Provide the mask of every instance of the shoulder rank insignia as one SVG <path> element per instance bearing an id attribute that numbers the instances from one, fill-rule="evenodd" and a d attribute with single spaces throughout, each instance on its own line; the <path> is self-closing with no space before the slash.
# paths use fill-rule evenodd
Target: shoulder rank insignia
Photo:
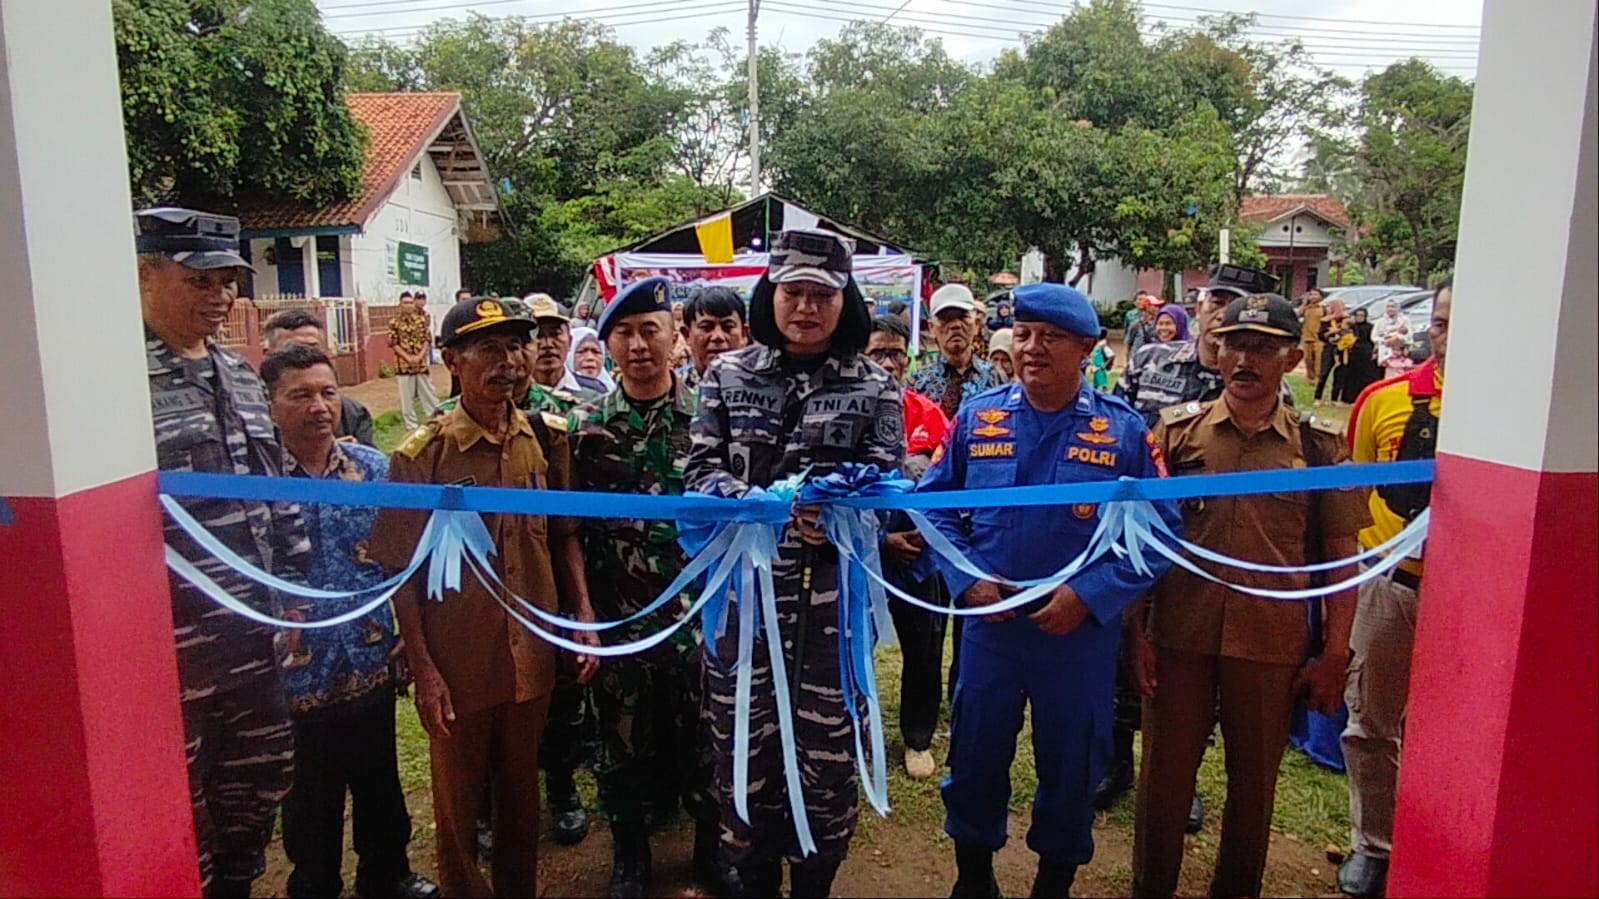
<path id="1" fill-rule="evenodd" d="M 1168 426 L 1195 418 L 1204 411 L 1204 405 L 1196 401 L 1180 404 L 1167 407 L 1161 410 L 1161 419 Z"/>
<path id="2" fill-rule="evenodd" d="M 540 414 L 544 424 L 553 431 L 564 433 L 568 432 L 569 428 L 568 417 L 547 411 L 542 411 Z"/>
<path id="3" fill-rule="evenodd" d="M 1309 422 L 1311 429 L 1341 439 L 1344 435 L 1344 426 L 1329 419 L 1311 416 Z"/>
<path id="4" fill-rule="evenodd" d="M 410 432 L 397 448 L 397 452 L 409 458 L 415 459 L 419 454 L 439 433 L 439 428 L 436 421 L 430 421 Z"/>

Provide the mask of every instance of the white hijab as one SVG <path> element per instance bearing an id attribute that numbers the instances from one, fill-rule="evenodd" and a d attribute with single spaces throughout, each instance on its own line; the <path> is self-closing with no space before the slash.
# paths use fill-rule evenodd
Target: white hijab
<path id="1" fill-rule="evenodd" d="M 569 373 L 576 376 L 575 362 L 577 352 L 584 342 L 591 339 L 599 345 L 603 359 L 605 351 L 604 344 L 600 341 L 597 333 L 594 329 L 586 327 L 572 327 L 571 332 L 571 342 L 566 361 L 566 367 Z M 601 381 L 607 391 L 615 388 L 615 381 L 602 365 L 601 370 L 595 379 Z"/>

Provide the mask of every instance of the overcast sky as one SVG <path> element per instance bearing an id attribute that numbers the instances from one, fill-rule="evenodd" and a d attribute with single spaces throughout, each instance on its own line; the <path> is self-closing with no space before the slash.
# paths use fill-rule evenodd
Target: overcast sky
<path id="1" fill-rule="evenodd" d="M 1198 16 L 1216 12 L 1253 12 L 1259 14 L 1258 37 L 1301 38 L 1321 65 L 1353 78 L 1410 56 L 1424 57 L 1445 72 L 1467 78 L 1474 77 L 1481 0 L 1237 0 L 1172 0 L 1144 5 L 1147 26 L 1190 27 Z M 522 16 L 551 21 L 566 15 L 596 19 L 610 26 L 618 38 L 642 50 L 679 39 L 698 41 L 719 25 L 743 40 L 747 0 L 355 0 L 316 0 L 331 31 L 353 38 L 371 33 L 404 41 L 418 26 L 475 12 L 490 16 Z M 1020 46 L 1019 32 L 1038 30 L 1071 10 L 1070 0 L 762 0 L 759 22 L 761 44 L 800 54 L 820 38 L 835 35 L 846 20 L 867 19 L 917 26 L 943 41 L 953 56 L 975 63 L 987 62 L 1008 46 Z"/>

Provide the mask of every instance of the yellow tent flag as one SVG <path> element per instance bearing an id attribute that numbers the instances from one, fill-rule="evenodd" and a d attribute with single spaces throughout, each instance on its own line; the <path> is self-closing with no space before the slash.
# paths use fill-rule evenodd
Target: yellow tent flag
<path id="1" fill-rule="evenodd" d="M 734 256 L 731 214 L 726 214 L 717 218 L 696 224 L 695 228 L 698 241 L 702 254 L 708 263 L 718 265 L 732 263 Z"/>

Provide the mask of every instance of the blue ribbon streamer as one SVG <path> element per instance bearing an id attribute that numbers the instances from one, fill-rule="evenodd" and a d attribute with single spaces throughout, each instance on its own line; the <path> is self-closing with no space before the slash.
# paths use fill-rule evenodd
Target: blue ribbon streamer
<path id="1" fill-rule="evenodd" d="M 791 514 L 790 504 L 776 493 L 752 491 L 744 500 L 702 495 L 661 496 L 483 487 L 457 487 L 389 482 L 352 482 L 162 471 L 159 476 L 160 491 L 170 495 L 422 509 L 446 509 L 489 513 L 716 522 L 721 521 L 784 524 Z M 981 489 L 944 492 L 850 496 L 835 502 L 849 508 L 887 510 L 1086 504 L 1143 499 L 1156 500 L 1340 489 L 1432 481 L 1435 468 L 1432 459 L 1399 462 L 1355 464 L 1209 475 Z"/>
<path id="2" fill-rule="evenodd" d="M 1426 461 L 1148 480 L 972 490 L 912 495 L 910 482 L 882 476 L 873 466 L 844 465 L 835 474 L 799 488 L 806 472 L 738 500 L 698 495 L 662 497 L 385 483 L 354 483 L 163 472 L 162 490 L 181 495 L 436 509 L 405 573 L 363 592 L 387 590 L 367 607 L 321 622 L 280 622 L 241 603 L 169 548 L 169 564 L 225 607 L 264 623 L 290 627 L 330 626 L 368 613 L 427 560 L 429 597 L 459 589 L 463 564 L 513 617 L 537 636 L 572 652 L 605 656 L 631 655 L 661 643 L 698 614 L 708 637 L 724 633 L 729 595 L 737 602 L 740 625 L 735 692 L 734 799 L 736 810 L 746 822 L 754 637 L 760 627 L 768 647 L 786 783 L 800 850 L 807 856 L 816 850 L 802 795 L 789 687 L 778 621 L 772 567 L 780 534 L 796 503 L 823 506 L 822 525 L 841 554 L 839 645 L 841 671 L 863 785 L 874 808 L 887 814 L 886 761 L 874 652 L 878 638 L 894 636 L 886 599 L 888 591 L 930 612 L 986 616 L 1020 607 L 1050 592 L 1107 552 L 1128 557 L 1135 569 L 1147 572 L 1145 547 L 1208 580 L 1266 599 L 1301 600 L 1338 592 L 1384 573 L 1425 539 L 1425 514 L 1398 536 L 1351 559 L 1306 566 L 1272 566 L 1231 559 L 1175 537 L 1147 500 L 1345 488 L 1432 480 L 1433 463 Z M 675 518 L 691 561 L 674 584 L 645 609 L 617 622 L 578 622 L 545 612 L 508 588 L 493 569 L 494 545 L 478 512 L 594 517 Z M 1082 553 L 1049 578 L 1015 582 L 989 574 L 962 555 L 919 509 L 1102 503 L 1100 524 Z M 1019 593 L 993 606 L 974 609 L 942 609 L 901 591 L 882 577 L 873 509 L 904 509 L 924 535 L 930 549 L 969 575 L 1020 589 Z M 1387 553 L 1384 560 L 1338 585 L 1283 592 L 1232 584 L 1192 563 L 1179 549 L 1215 563 L 1261 572 L 1300 573 L 1338 568 Z M 715 569 L 685 616 L 651 637 L 621 645 L 594 647 L 564 638 L 544 626 L 597 632 L 646 617 L 676 597 L 714 564 Z M 313 598 L 343 598 L 356 595 L 313 590 L 271 577 L 229 551 L 168 499 L 162 498 L 191 535 L 216 557 L 274 588 Z M 868 720 L 862 722 L 855 695 L 865 699 Z M 737 588 L 728 589 L 736 567 Z"/>

